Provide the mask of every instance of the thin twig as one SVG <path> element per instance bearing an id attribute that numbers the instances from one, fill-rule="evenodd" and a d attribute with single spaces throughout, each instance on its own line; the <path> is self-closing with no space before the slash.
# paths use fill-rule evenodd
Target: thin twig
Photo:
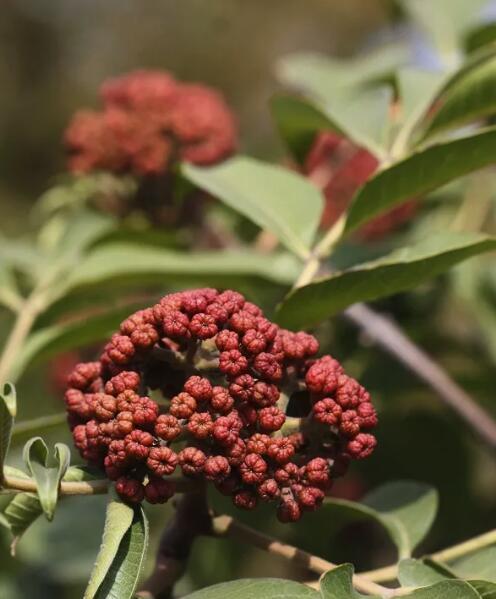
<path id="1" fill-rule="evenodd" d="M 111 483 L 106 479 L 101 480 L 79 481 L 62 481 L 60 485 L 59 494 L 65 496 L 103 494 L 107 493 Z M 1 485 L 2 488 L 22 492 L 28 492 L 37 493 L 37 485 L 35 481 L 31 479 L 4 475 Z M 198 487 L 195 482 L 185 479 L 177 479 L 172 477 L 168 480 L 175 483 L 178 494 L 190 491 Z"/>
<path id="2" fill-rule="evenodd" d="M 381 347 L 433 389 L 444 403 L 454 410 L 491 449 L 496 450 L 496 423 L 490 415 L 439 366 L 433 358 L 411 341 L 395 322 L 387 317 L 376 312 L 364 304 L 356 304 L 346 309 L 343 315 L 346 319 L 356 325 L 375 343 Z"/>
<path id="3" fill-rule="evenodd" d="M 437 562 L 447 563 L 464 556 L 489 546 L 496 545 L 496 529 L 466 541 L 432 554 L 425 556 Z M 359 575 L 375 582 L 385 582 L 395 580 L 398 574 L 398 566 L 395 564 L 390 566 L 360 573 Z"/>
<path id="4" fill-rule="evenodd" d="M 263 550 L 302 566 L 318 574 L 323 574 L 338 567 L 338 565 L 278 540 L 245 525 L 226 515 L 213 517 L 212 524 L 213 533 L 219 537 L 229 537 L 239 541 L 244 544 L 248 543 Z M 382 597 L 393 597 L 405 594 L 411 590 L 405 589 L 389 589 L 359 575 L 353 575 L 353 586 L 359 591 L 370 594 L 378 594 Z"/>

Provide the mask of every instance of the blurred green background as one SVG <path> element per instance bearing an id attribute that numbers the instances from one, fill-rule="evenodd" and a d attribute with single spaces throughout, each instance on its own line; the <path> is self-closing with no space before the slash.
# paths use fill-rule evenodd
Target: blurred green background
<path id="1" fill-rule="evenodd" d="M 338 56 L 348 56 L 388 28 L 397 15 L 389 2 L 378 0 L 251 0 L 185 0 L 181 1 L 95 0 L 2 0 L 0 24 L 0 203 L 3 234 L 25 234 L 33 202 L 65 167 L 60 139 L 67 123 L 76 108 L 98 106 L 97 89 L 105 78 L 137 68 L 168 68 L 180 79 L 205 82 L 222 90 L 239 119 L 242 151 L 260 157 L 280 160 L 285 154 L 272 124 L 267 102 L 278 86 L 274 74 L 274 62 L 287 53 L 299 50 L 315 50 Z M 335 323 L 321 331 L 324 348 L 332 352 L 371 390 L 380 411 L 379 447 L 372 459 L 357 467 L 335 488 L 338 496 L 357 499 L 372 487 L 389 480 L 411 478 L 431 483 L 441 492 L 440 518 L 423 549 L 429 551 L 492 527 L 496 520 L 496 461 L 432 393 L 388 357 L 373 348 L 348 325 Z M 8 534 L 0 532 L 0 598 L 5 599 L 69 599 L 80 596 L 100 543 L 105 497 L 66 499 L 59 506 L 52 526 L 41 518 L 20 542 L 16 559 L 10 558 Z M 441 279 L 415 292 L 380 303 L 379 308 L 395 315 L 418 343 L 430 351 L 469 392 L 496 414 L 494 403 L 494 363 L 478 336 L 470 310 L 455 298 Z M 334 561 L 352 560 L 360 567 L 383 565 L 394 553 L 378 530 L 358 525 L 334 534 L 336 525 L 324 509 L 287 528 L 276 523 L 271 510 L 240 516 L 258 527 Z M 195 547 L 192 563 L 179 588 L 180 592 L 232 578 L 253 575 L 302 576 L 280 560 L 230 542 L 202 539 Z M 19 384 L 19 420 L 62 411 L 61 396 L 49 375 L 50 363 L 32 367 Z M 151 565 L 159 534 L 171 508 L 150 508 L 152 539 L 149 561 Z M 223 498 L 212 495 L 212 502 L 222 510 L 233 511 Z M 46 435 L 47 440 L 69 438 L 63 428 Z M 3 339 L 9 323 L 6 314 L 0 313 L 0 333 Z M 26 439 L 18 436 L 16 448 Z"/>

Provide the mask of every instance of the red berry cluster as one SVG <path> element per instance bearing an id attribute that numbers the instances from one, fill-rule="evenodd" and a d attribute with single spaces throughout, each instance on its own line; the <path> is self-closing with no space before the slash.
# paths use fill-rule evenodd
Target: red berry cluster
<path id="1" fill-rule="evenodd" d="M 76 113 L 65 133 L 65 143 L 70 155 L 69 167 L 72 172 L 87 172 L 93 170 L 106 170 L 114 172 L 129 172 L 139 175 L 155 175 L 165 172 L 174 159 L 186 160 L 198 164 L 212 164 L 225 158 L 234 151 L 236 143 L 236 131 L 232 115 L 220 94 L 208 87 L 196 84 L 184 84 L 174 80 L 169 73 L 157 71 L 137 71 L 105 82 L 100 90 L 104 106 L 102 111 L 83 110 Z"/>
<path id="2" fill-rule="evenodd" d="M 212 481 L 221 493 L 230 495 L 238 508 L 253 509 L 259 501 L 276 502 L 280 521 L 298 521 L 303 511 L 317 509 L 334 478 L 345 473 L 350 460 L 369 457 L 377 442 L 368 431 L 376 426 L 377 416 L 367 391 L 355 380 L 346 375 L 340 363 L 330 356 L 315 359 L 319 344 L 311 334 L 283 330 L 263 316 L 261 309 L 236 292 L 201 289 L 168 295 L 152 307 L 137 312 L 121 323 L 119 332 L 113 335 L 97 362 L 79 364 L 69 376 L 65 399 L 74 441 L 82 456 L 94 465 L 104 468 L 107 476 L 116 482 L 117 492 L 128 502 L 164 502 L 175 493 L 170 476 L 177 468 L 186 476 Z"/>
<path id="3" fill-rule="evenodd" d="M 348 207 L 356 191 L 372 176 L 379 166 L 379 162 L 368 150 L 356 146 L 349 140 L 334 132 L 323 132 L 318 135 L 305 161 L 304 172 L 323 190 L 326 201 L 321 223 L 322 228 L 328 228 L 333 225 Z M 411 219 L 417 208 L 417 201 L 410 199 L 361 227 L 359 237 L 366 240 L 380 239 Z"/>

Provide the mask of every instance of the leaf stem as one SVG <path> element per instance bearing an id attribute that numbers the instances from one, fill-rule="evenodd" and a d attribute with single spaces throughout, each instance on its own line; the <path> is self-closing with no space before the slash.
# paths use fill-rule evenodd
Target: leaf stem
<path id="1" fill-rule="evenodd" d="M 493 530 L 435 553 L 425 556 L 435 561 L 445 563 L 449 562 L 489 546 L 496 544 L 496 529 Z M 375 582 L 386 582 L 396 579 L 398 572 L 398 566 L 396 564 L 390 566 L 360 573 L 360 575 Z"/>

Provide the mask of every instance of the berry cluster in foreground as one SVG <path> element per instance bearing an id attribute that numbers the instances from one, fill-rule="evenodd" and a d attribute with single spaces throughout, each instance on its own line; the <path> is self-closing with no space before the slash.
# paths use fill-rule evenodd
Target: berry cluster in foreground
<path id="1" fill-rule="evenodd" d="M 307 156 L 304 166 L 304 173 L 315 181 L 318 186 L 322 189 L 326 200 L 321 222 L 321 226 L 326 229 L 333 225 L 348 208 L 356 192 L 376 171 L 379 165 L 377 158 L 370 153 L 367 149 L 359 147 L 346 138 L 333 132 L 322 132 L 316 138 Z M 379 239 L 398 228 L 413 217 L 417 208 L 417 203 L 413 198 L 397 206 L 372 220 L 360 228 L 358 235 L 361 239 L 370 240 Z"/>
<path id="2" fill-rule="evenodd" d="M 170 475 L 180 469 L 184 476 L 210 481 L 239 508 L 253 509 L 259 501 L 275 502 L 280 521 L 297 521 L 303 512 L 318 508 L 335 478 L 344 474 L 351 460 L 369 457 L 377 442 L 369 432 L 378 422 L 368 392 L 331 356 L 316 358 L 319 343 L 310 333 L 285 331 L 264 317 L 261 309 L 233 290 L 200 289 L 166 295 L 155 306 L 136 312 L 124 321 L 105 347 L 99 361 L 78 364 L 69 377 L 65 400 L 75 444 L 85 459 L 104 470 L 124 500 L 137 503 L 146 498 L 151 503 L 165 502 L 176 492 Z"/>
<path id="3" fill-rule="evenodd" d="M 178 83 L 168 72 L 154 71 L 136 71 L 108 81 L 102 85 L 100 94 L 104 105 L 102 111 L 82 110 L 75 114 L 65 133 L 65 144 L 69 153 L 69 170 L 80 173 L 95 170 L 105 170 L 118 173 L 128 172 L 144 176 L 164 173 L 175 160 L 183 160 L 202 165 L 212 164 L 224 159 L 234 151 L 236 143 L 236 129 L 232 114 L 220 94 L 211 88 L 197 84 Z"/>

